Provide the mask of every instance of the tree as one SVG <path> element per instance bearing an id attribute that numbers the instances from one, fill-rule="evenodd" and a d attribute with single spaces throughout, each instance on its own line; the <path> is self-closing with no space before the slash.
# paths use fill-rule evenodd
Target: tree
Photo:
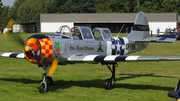
<path id="1" fill-rule="evenodd" d="M 7 24 L 10 20 L 9 11 L 10 11 L 10 7 L 8 6 L 3 6 L 1 13 L 1 19 L 2 17 L 1 24 L 1 28 L 5 28 Z"/>
<path id="2" fill-rule="evenodd" d="M 137 10 L 137 12 L 141 11 L 153 13 L 151 12 L 162 12 L 162 1 L 164 0 L 146 0 L 145 2 L 144 0 L 144 4 L 143 2 Z"/>
<path id="3" fill-rule="evenodd" d="M 115 1 L 113 0 L 94 0 L 93 3 L 94 1 L 94 6 L 97 14 L 98 13 L 108 13 L 112 12 L 111 5 L 113 5 Z"/>
<path id="4" fill-rule="evenodd" d="M 180 1 L 178 0 L 165 0 L 162 2 L 163 12 L 178 12 L 180 15 Z"/>
<path id="5" fill-rule="evenodd" d="M 17 13 L 17 17 L 16 21 L 19 22 L 35 22 L 40 21 L 40 13 L 50 13 L 52 5 L 54 1 L 55 0 L 25 0 L 23 4 L 20 6 L 19 6 L 16 15 Z"/>
<path id="6" fill-rule="evenodd" d="M 2 5 L 3 5 L 1 1 L 1 0 L 0 1 L 0 19 L 2 19 L 2 13 L 3 9 Z M 2 28 L 2 20 L 0 20 L 0 28 Z"/>
<path id="7" fill-rule="evenodd" d="M 17 0 L 13 3 L 15 4 L 11 7 L 10 11 L 10 15 L 13 20 L 16 21 L 17 17 L 17 13 L 18 9 L 26 0 Z"/>
<path id="8" fill-rule="evenodd" d="M 124 6 L 125 12 L 134 12 L 136 10 L 137 6 L 135 5 L 137 5 L 137 1 L 135 0 L 125 0 L 124 2 Z"/>
<path id="9" fill-rule="evenodd" d="M 40 13 L 96 13 L 112 13 L 112 12 L 116 13 L 120 13 L 129 12 L 127 13 L 143 11 L 146 12 L 178 12 L 180 15 L 180 1 L 178 0 L 16 0 L 13 6 L 13 7 L 10 8 L 10 12 L 8 12 L 8 13 L 13 20 L 17 22 L 31 22 L 40 21 Z M 0 13 L 4 12 L 6 11 L 2 10 L 2 4 L 1 0 L 0 1 Z M 3 23 L 0 23 L 0 27 L 1 25 Z M 0 16 L 1 18 L 1 14 Z"/>
<path id="10" fill-rule="evenodd" d="M 111 5 L 110 5 L 112 12 L 122 13 L 125 12 L 124 5 L 124 0 L 115 0 L 114 3 L 113 1 Z"/>
<path id="11" fill-rule="evenodd" d="M 53 10 L 52 8 L 51 10 L 56 13 L 91 13 L 95 12 L 94 7 L 92 2 L 91 1 L 93 0 L 55 0 L 53 4 L 54 6 Z"/>

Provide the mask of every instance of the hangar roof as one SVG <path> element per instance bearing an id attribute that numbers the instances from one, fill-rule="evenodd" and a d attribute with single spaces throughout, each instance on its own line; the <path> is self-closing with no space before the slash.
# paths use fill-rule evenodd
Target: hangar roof
<path id="1" fill-rule="evenodd" d="M 66 22 L 83 23 L 129 23 L 134 23 L 135 19 L 137 13 L 43 13 L 41 14 L 40 15 L 40 22 Z M 149 22 L 180 22 L 180 16 L 176 13 L 145 13 Z"/>

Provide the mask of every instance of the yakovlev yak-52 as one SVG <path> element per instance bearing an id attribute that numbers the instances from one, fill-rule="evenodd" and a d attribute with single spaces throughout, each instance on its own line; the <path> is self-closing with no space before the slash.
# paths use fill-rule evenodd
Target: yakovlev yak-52
<path id="1" fill-rule="evenodd" d="M 40 83 L 39 92 L 44 93 L 48 91 L 48 87 L 53 82 L 51 77 L 55 70 L 57 65 L 73 64 L 78 63 L 100 63 L 106 65 L 112 73 L 112 77 L 106 80 L 104 86 L 105 84 L 105 89 L 111 89 L 114 87 L 115 75 L 115 69 L 118 65 L 117 66 L 117 62 L 124 61 L 149 61 L 180 60 L 180 57 L 171 57 L 149 56 L 124 56 L 127 54 L 139 51 L 145 49 L 148 45 L 149 42 L 173 42 L 177 39 L 165 38 L 156 37 L 152 38 L 149 38 L 149 27 L 147 18 L 144 12 L 140 11 L 137 15 L 134 24 L 133 29 L 130 34 L 126 37 L 112 37 L 111 32 L 108 28 L 99 28 L 97 27 L 92 30 L 88 27 L 84 26 L 77 26 L 73 27 L 75 30 L 75 34 L 78 39 L 74 39 L 71 33 L 71 29 L 67 26 L 61 26 L 55 34 L 36 34 L 31 36 L 25 41 L 24 46 L 23 53 L 14 53 L 0 52 L 0 56 L 6 57 L 21 58 L 25 58 L 30 62 L 36 64 L 44 69 L 43 78 L 42 82 Z"/>

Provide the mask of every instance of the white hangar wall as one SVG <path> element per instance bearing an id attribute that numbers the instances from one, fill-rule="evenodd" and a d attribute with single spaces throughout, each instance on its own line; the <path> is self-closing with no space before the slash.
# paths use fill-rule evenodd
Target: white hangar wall
<path id="1" fill-rule="evenodd" d="M 64 25 L 68 25 L 71 29 L 74 25 L 74 23 L 73 22 L 69 23 L 71 22 L 41 22 L 41 32 L 56 32 L 60 26 Z M 167 28 L 171 28 L 172 29 L 177 27 L 177 22 L 149 22 L 150 32 L 152 29 L 152 34 L 157 34 L 157 31 L 156 31 L 159 27 L 160 31 L 161 32 L 165 32 L 166 27 Z M 162 34 L 164 33 L 159 33 Z"/>
<path id="2" fill-rule="evenodd" d="M 74 26 L 74 23 L 72 22 L 73 23 L 69 22 L 41 22 L 41 32 L 56 32 L 60 26 L 65 25 L 69 26 L 70 28 Z"/>
<path id="3" fill-rule="evenodd" d="M 101 27 L 105 26 L 109 28 L 113 31 L 117 33 L 118 33 L 122 25 L 125 24 L 125 25 L 123 29 L 122 31 L 126 30 L 124 28 L 128 28 L 129 29 L 131 28 L 135 20 L 137 13 L 68 13 L 64 14 L 58 13 L 43 13 L 45 14 L 40 14 L 41 30 L 41 32 L 54 32 L 62 25 L 67 25 L 71 27 L 74 25 L 83 25 L 88 24 L 90 28 L 98 27 L 96 26 Z M 180 16 L 177 14 L 179 13 L 145 13 L 149 22 L 150 30 L 154 31 L 151 33 L 156 34 L 157 34 L 157 29 L 160 28 L 160 32 L 164 32 L 166 28 L 180 28 Z"/>
<path id="4" fill-rule="evenodd" d="M 160 31 L 161 32 L 165 32 L 166 28 L 170 28 L 173 29 L 177 27 L 177 22 L 149 22 L 150 32 L 152 29 L 152 34 L 157 34 L 157 31 L 156 31 L 159 27 Z M 164 33 L 159 33 L 162 34 Z"/>

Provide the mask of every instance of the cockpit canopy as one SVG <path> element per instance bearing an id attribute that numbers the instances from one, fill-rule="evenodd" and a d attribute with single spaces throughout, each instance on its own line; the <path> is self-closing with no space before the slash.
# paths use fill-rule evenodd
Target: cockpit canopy
<path id="1" fill-rule="evenodd" d="M 70 37 L 75 40 L 90 40 L 105 41 L 111 41 L 112 36 L 111 31 L 107 28 L 99 28 L 97 27 L 93 29 L 93 33 L 90 28 L 86 26 L 77 26 L 73 27 L 75 30 L 75 34 L 76 38 L 73 38 L 73 35 L 71 34 L 71 30 L 68 26 L 64 25 L 65 26 L 61 26 L 57 31 L 55 34 L 65 35 Z"/>
<path id="2" fill-rule="evenodd" d="M 93 29 L 93 33 L 94 33 L 95 40 L 101 41 L 105 40 L 106 41 L 111 41 L 112 36 L 111 31 L 107 28 L 99 28 L 97 27 Z"/>

